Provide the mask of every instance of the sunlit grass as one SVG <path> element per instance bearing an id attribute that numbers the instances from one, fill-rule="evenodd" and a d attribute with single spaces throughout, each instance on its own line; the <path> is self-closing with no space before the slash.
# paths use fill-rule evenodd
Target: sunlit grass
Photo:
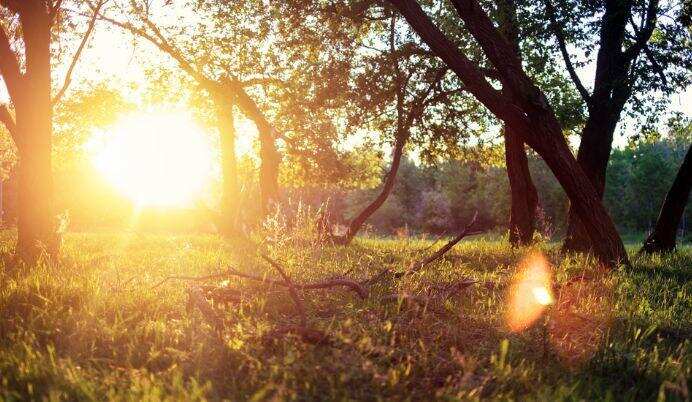
<path id="1" fill-rule="evenodd" d="M 671 399 L 683 399 L 680 389 L 691 375 L 692 291 L 692 251 L 687 247 L 674 256 L 633 258 L 633 268 L 620 268 L 603 278 L 610 313 L 604 336 L 584 360 L 572 361 L 559 354 L 558 346 L 547 341 L 543 320 L 523 331 L 513 332 L 505 325 L 506 291 L 518 265 L 531 250 L 514 250 L 500 241 L 464 241 L 442 259 L 413 277 L 379 285 L 369 299 L 363 301 L 345 291 L 315 292 L 306 296 L 310 325 L 328 332 L 337 340 L 336 346 L 310 346 L 293 337 L 271 342 L 260 339 L 277 320 L 294 320 L 289 297 L 259 294 L 242 305 L 226 309 L 227 328 L 221 338 L 197 311 L 188 309 L 184 282 L 172 281 L 153 287 L 168 275 L 204 275 L 230 264 L 244 271 L 275 276 L 273 272 L 240 242 L 225 242 L 215 236 L 120 234 L 70 234 L 64 239 L 63 256 L 58 267 L 40 266 L 23 275 L 0 273 L 0 399 L 54 398 L 71 399 L 203 399 L 295 398 L 316 400 L 409 398 L 584 399 L 656 399 L 659 394 Z M 267 252 L 283 263 L 295 280 L 305 282 L 348 272 L 348 276 L 362 279 L 386 267 L 402 267 L 418 257 L 429 241 L 360 239 L 348 247 L 317 246 L 303 238 L 288 238 L 267 246 Z M 444 303 L 445 314 L 382 303 L 377 298 L 396 287 L 411 292 L 465 277 L 480 281 Z M 566 287 L 569 279 L 590 274 L 593 261 L 576 256 L 562 258 L 554 245 L 541 245 L 554 270 L 556 286 Z M 594 317 L 603 316 L 603 293 L 592 290 L 581 299 L 576 311 Z M 4 232 L 3 249 L 8 250 L 12 235 Z M 230 283 L 251 290 L 251 284 L 232 279 Z M 576 339 L 594 329 L 586 326 Z"/>

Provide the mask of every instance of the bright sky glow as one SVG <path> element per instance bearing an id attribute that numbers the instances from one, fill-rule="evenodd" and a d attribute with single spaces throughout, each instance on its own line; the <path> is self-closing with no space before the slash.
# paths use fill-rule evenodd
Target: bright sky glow
<path id="1" fill-rule="evenodd" d="M 89 145 L 93 164 L 109 183 L 139 206 L 174 207 L 182 207 L 193 203 L 200 198 L 209 185 L 213 176 L 213 168 L 214 154 L 207 140 L 209 136 L 190 118 L 183 114 L 163 113 L 142 114 L 127 116 L 108 131 L 96 133 Z"/>

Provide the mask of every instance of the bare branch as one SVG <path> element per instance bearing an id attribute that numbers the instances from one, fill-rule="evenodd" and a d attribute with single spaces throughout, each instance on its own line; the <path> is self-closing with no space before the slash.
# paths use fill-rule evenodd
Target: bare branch
<path id="1" fill-rule="evenodd" d="M 95 26 L 100 10 L 107 0 L 100 0 L 94 7 L 92 16 L 90 20 L 87 28 L 67 70 L 62 87 L 55 96 L 52 101 L 53 105 L 57 104 L 65 94 L 71 82 L 73 72 L 84 49 L 90 38 Z"/>
<path id="2" fill-rule="evenodd" d="M 170 280 L 179 280 L 201 282 L 222 279 L 232 276 L 272 285 L 288 288 L 288 284 L 284 281 L 280 281 L 245 273 L 230 268 L 225 271 L 220 273 L 202 276 L 168 276 L 153 286 L 152 289 L 156 289 L 164 283 Z M 347 287 L 363 299 L 368 298 L 368 291 L 361 285 L 354 281 L 342 278 L 333 278 L 324 281 L 304 284 L 294 284 L 296 289 L 305 290 L 327 289 L 337 287 Z"/>
<path id="3" fill-rule="evenodd" d="M 269 257 L 263 254 L 260 254 L 261 258 L 271 265 L 281 276 L 284 280 L 289 289 L 289 293 L 293 300 L 300 315 L 302 325 L 305 326 L 307 321 L 306 319 L 306 315 L 304 306 L 295 286 L 290 278 L 281 266 L 281 265 Z"/>
<path id="4" fill-rule="evenodd" d="M 402 272 L 393 272 L 390 268 L 385 268 L 375 275 L 360 283 L 363 285 L 369 286 L 381 280 L 389 275 L 399 278 L 413 273 L 421 269 L 432 262 L 440 258 L 455 245 L 465 237 L 481 233 L 480 231 L 471 231 L 471 230 L 477 219 L 478 212 L 476 211 L 472 219 L 456 237 L 447 243 L 436 252 L 423 260 L 417 261 L 410 264 L 407 270 Z"/>
<path id="5" fill-rule="evenodd" d="M 658 0 L 650 0 L 648 4 L 644 25 L 638 33 L 637 30 L 636 24 L 633 24 L 633 28 L 637 33 L 635 41 L 632 45 L 623 52 L 624 60 L 633 61 L 646 45 L 650 38 L 654 30 L 656 23 L 658 8 Z"/>
<path id="6" fill-rule="evenodd" d="M 591 97 L 588 91 L 583 84 L 577 74 L 567 49 L 564 33 L 556 20 L 555 14 L 555 10 L 551 1 L 552 0 L 545 0 L 544 2 L 550 22 L 550 26 L 557 40 L 558 45 L 569 74 L 578 91 L 585 103 L 589 106 L 591 101 Z"/>

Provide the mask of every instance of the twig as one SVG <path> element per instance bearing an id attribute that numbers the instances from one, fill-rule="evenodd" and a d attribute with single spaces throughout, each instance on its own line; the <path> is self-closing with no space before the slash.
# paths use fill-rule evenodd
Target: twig
<path id="1" fill-rule="evenodd" d="M 285 272 L 279 263 L 264 254 L 260 254 L 261 258 L 271 265 L 271 266 L 277 270 L 284 280 L 286 285 L 300 315 L 302 325 L 305 326 L 307 322 L 305 309 L 302 301 L 297 291 L 295 286 L 289 276 Z"/>

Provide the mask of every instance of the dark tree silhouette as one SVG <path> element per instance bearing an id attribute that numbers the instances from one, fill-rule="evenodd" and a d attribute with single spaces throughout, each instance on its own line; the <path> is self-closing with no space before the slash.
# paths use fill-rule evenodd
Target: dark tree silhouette
<path id="1" fill-rule="evenodd" d="M 661 7 L 658 0 L 607 0 L 595 7 L 586 7 L 580 2 L 544 2 L 549 28 L 555 38 L 569 74 L 586 106 L 588 117 L 582 131 L 577 160 L 596 190 L 600 198 L 604 195 L 606 170 L 612 149 L 614 133 L 627 102 L 635 96 L 658 91 L 671 94 L 676 88 L 684 88 L 689 80 L 690 52 L 684 46 L 680 48 L 678 42 L 685 43 L 687 35 L 681 24 L 677 24 L 668 6 Z M 598 48 L 593 90 L 589 92 L 578 76 L 568 51 L 568 38 L 577 37 L 590 28 L 582 22 L 601 12 L 598 35 Z M 571 208 L 568 220 L 568 231 L 564 245 L 565 249 L 575 251 L 589 251 L 592 244 L 575 208 Z M 666 25 L 658 24 L 660 36 L 666 39 L 648 43 L 657 26 L 658 16 L 666 14 Z M 582 48 L 593 48 L 595 44 L 588 41 L 582 44 Z M 641 100 L 636 100 L 634 108 L 643 108 Z"/>
<path id="2" fill-rule="evenodd" d="M 646 253 L 666 252 L 673 251 L 676 245 L 676 236 L 678 227 L 685 209 L 689 200 L 690 191 L 692 187 L 692 144 L 689 148 L 671 187 L 666 196 L 661 208 L 660 213 L 653 231 L 648 237 L 644 243 L 641 252 Z"/>

